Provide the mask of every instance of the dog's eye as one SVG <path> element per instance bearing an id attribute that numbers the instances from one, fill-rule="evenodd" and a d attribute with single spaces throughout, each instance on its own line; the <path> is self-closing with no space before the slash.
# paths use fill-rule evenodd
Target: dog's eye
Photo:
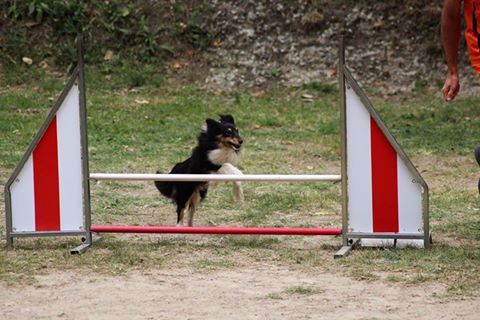
<path id="1" fill-rule="evenodd" d="M 233 132 L 231 128 L 229 128 L 226 130 L 226 134 L 229 136 L 232 135 Z"/>

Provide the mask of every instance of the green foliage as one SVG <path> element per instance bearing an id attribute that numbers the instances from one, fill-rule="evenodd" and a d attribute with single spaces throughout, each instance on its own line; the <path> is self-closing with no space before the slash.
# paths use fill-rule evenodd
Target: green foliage
<path id="1" fill-rule="evenodd" d="M 337 87 L 333 84 L 316 82 L 312 82 L 308 84 L 303 84 L 302 87 L 303 89 L 308 90 L 316 91 L 322 94 L 332 94 L 338 92 L 338 91 Z"/>
<path id="2" fill-rule="evenodd" d="M 207 32 L 200 27 L 199 20 L 199 15 L 200 15 L 199 11 L 195 10 L 191 15 L 187 22 L 187 25 L 184 31 L 184 34 L 193 46 L 197 48 L 201 48 L 205 47 L 208 42 L 206 41 L 209 37 Z"/>
<path id="3" fill-rule="evenodd" d="M 83 33 L 89 46 L 86 58 L 87 62 L 101 62 L 106 48 L 121 53 L 122 56 L 139 61 L 160 63 L 164 57 L 168 57 L 175 53 L 175 42 L 185 44 L 196 49 L 204 49 L 209 43 L 209 34 L 200 25 L 202 13 L 199 8 L 189 9 L 186 5 L 176 4 L 178 16 L 170 17 L 165 10 L 165 4 L 142 1 L 113 0 L 109 1 L 99 0 L 86 1 L 78 0 L 7 0 L 0 20 L 6 27 L 0 33 L 6 41 L 0 45 L 0 62 L 19 62 L 23 55 L 38 60 L 53 56 L 55 64 L 68 65 L 76 60 L 75 41 L 78 34 Z M 33 54 L 30 45 L 36 43 L 36 49 Z"/>
<path id="4" fill-rule="evenodd" d="M 287 293 L 292 294 L 306 295 L 310 295 L 315 293 L 315 289 L 309 287 L 299 286 L 292 286 L 294 287 L 289 287 L 286 291 Z"/>
<path id="5" fill-rule="evenodd" d="M 0 42 L 0 59 L 7 63 L 3 63 L 8 66 L 9 65 L 15 64 L 18 62 L 12 57 L 22 57 L 28 52 L 28 48 L 29 44 L 27 35 L 25 31 L 21 29 L 17 28 L 11 28 L 4 36 L 3 42 Z"/>
<path id="6" fill-rule="evenodd" d="M 419 91 L 423 90 L 427 87 L 429 83 L 428 80 L 423 79 L 419 78 L 415 80 L 415 90 Z"/>
<path id="7" fill-rule="evenodd" d="M 20 85 L 26 83 L 30 83 L 34 81 L 42 79 L 45 75 L 45 71 L 43 69 L 33 66 L 29 66 L 25 64 L 6 64 L 3 70 L 2 78 L 0 76 L 0 86 L 13 85 Z"/>
<path id="8" fill-rule="evenodd" d="M 93 68 L 89 70 L 92 74 L 88 76 L 94 83 L 94 85 L 103 88 L 120 88 L 127 87 L 131 88 L 136 87 L 140 87 L 146 85 L 161 86 L 164 81 L 164 75 L 163 70 L 160 66 L 128 60 L 124 60 L 112 63 L 107 62 L 101 65 L 99 69 Z M 104 81 L 106 76 L 109 80 L 106 82 Z"/>
<path id="9" fill-rule="evenodd" d="M 433 153 L 446 155 L 459 153 L 461 154 L 472 153 L 480 135 L 480 126 L 474 124 L 476 119 L 478 119 L 478 103 L 475 98 L 470 97 L 458 99 L 446 105 L 435 100 L 430 97 L 424 99 L 418 100 L 413 103 L 405 103 L 401 108 L 392 108 L 390 104 L 385 104 L 381 101 L 375 105 L 382 115 L 392 132 L 397 136 L 402 137 L 402 147 L 408 151 L 416 153 L 425 154 Z"/>
<path id="10" fill-rule="evenodd" d="M 42 22 L 45 15 L 49 10 L 49 6 L 47 1 L 39 0 L 32 0 L 28 1 L 7 1 L 8 11 L 7 11 L 11 18 L 16 21 L 31 17 L 38 23 Z M 9 6 L 8 7 L 8 2 L 11 2 Z"/>
<path id="11" fill-rule="evenodd" d="M 53 23 L 53 29 L 58 35 L 65 34 L 76 34 L 83 31 L 88 23 L 87 12 L 87 6 L 84 1 L 76 0 L 60 0 L 56 1 L 48 0 L 39 0 L 15 1 L 7 1 L 8 8 L 7 12 L 12 21 L 21 22 L 30 19 L 34 19 L 35 23 L 39 24 L 47 20 Z"/>

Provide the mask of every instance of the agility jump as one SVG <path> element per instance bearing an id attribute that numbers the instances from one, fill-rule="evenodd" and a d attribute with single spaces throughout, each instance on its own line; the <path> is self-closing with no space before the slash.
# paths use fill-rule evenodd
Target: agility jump
<path id="1" fill-rule="evenodd" d="M 18 237 L 65 236 L 82 236 L 85 242 L 71 252 L 80 253 L 88 249 L 93 243 L 92 233 L 116 232 L 121 233 L 235 234 L 302 235 L 342 235 L 342 247 L 334 257 L 345 256 L 360 239 L 363 245 L 383 246 L 401 244 L 427 248 L 430 244 L 429 215 L 429 195 L 428 186 L 418 171 L 389 131 L 366 95 L 345 65 L 343 40 L 340 46 L 338 67 L 340 95 L 341 175 L 332 174 L 318 175 L 253 175 L 213 175 L 110 173 L 90 173 L 88 159 L 86 100 L 82 41 L 78 41 L 79 62 L 72 75 L 49 114 L 5 186 L 7 248 L 13 248 L 13 239 Z M 324 182 L 342 182 L 342 226 L 338 228 L 276 228 L 210 227 L 132 226 L 109 226 L 91 225 L 89 180 L 220 181 Z"/>

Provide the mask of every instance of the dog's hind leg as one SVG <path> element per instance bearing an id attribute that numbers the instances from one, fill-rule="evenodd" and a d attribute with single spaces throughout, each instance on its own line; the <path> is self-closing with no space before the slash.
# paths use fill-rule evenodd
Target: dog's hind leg
<path id="1" fill-rule="evenodd" d="M 221 166 L 221 167 L 217 172 L 220 174 L 227 174 L 242 175 L 243 173 L 237 168 L 231 164 L 230 163 L 226 163 Z M 234 198 L 238 201 L 243 201 L 244 199 L 243 187 L 240 181 L 234 181 L 233 184 L 233 194 Z"/>
<path id="2" fill-rule="evenodd" d="M 196 209 L 201 200 L 201 196 L 199 191 L 197 189 L 192 195 L 189 200 L 188 203 L 189 208 L 188 209 L 188 215 L 189 213 L 188 220 L 188 226 L 193 226 L 193 218 L 196 211 Z"/>
<path id="3" fill-rule="evenodd" d="M 177 226 L 183 226 L 183 222 L 184 216 L 185 206 L 177 206 Z"/>
<path id="4" fill-rule="evenodd" d="M 183 224 L 184 214 L 185 210 L 187 207 L 191 197 L 195 192 L 195 188 L 189 183 L 181 183 L 183 184 L 178 184 L 178 188 L 177 186 L 176 191 L 175 201 L 177 205 L 177 226 L 182 226 Z"/>

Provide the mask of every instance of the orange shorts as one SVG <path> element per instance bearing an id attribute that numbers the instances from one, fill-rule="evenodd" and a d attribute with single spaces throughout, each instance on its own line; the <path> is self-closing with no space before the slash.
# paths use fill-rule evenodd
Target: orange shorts
<path id="1" fill-rule="evenodd" d="M 480 0 L 464 0 L 464 14 L 466 22 L 466 26 L 465 35 L 470 57 L 471 63 L 474 69 L 480 74 Z"/>

